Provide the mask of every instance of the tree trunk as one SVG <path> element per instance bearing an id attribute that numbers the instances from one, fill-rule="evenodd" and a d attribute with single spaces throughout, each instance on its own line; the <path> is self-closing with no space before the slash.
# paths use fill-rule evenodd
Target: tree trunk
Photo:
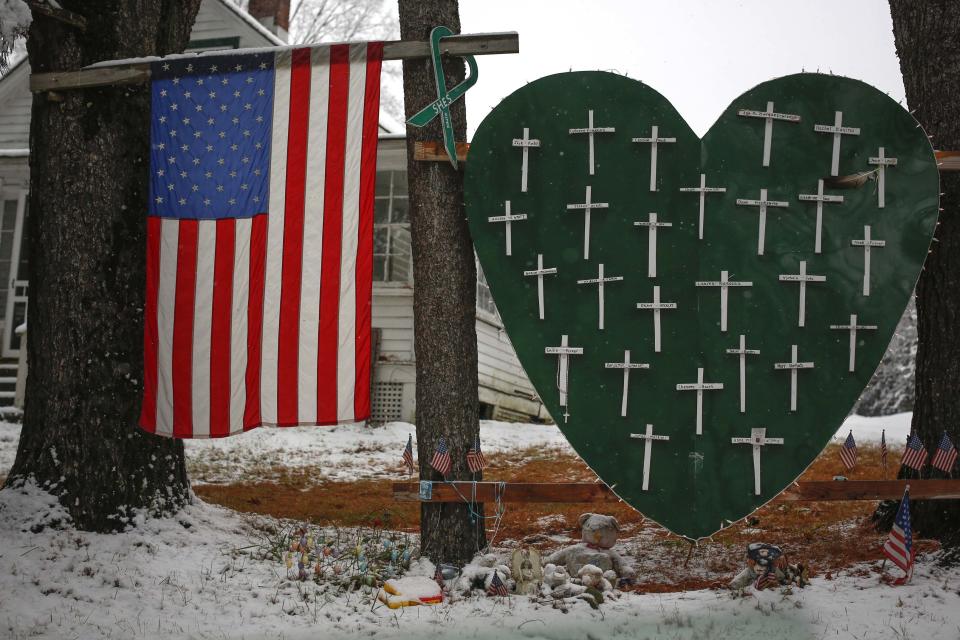
<path id="1" fill-rule="evenodd" d="M 428 465 L 441 437 L 445 437 L 453 460 L 452 479 L 472 479 L 464 457 L 478 433 L 478 392 L 475 302 L 476 272 L 473 247 L 463 206 L 463 175 L 446 162 L 414 162 L 413 149 L 416 140 L 442 140 L 439 117 L 425 128 L 407 128 L 407 150 L 414 272 L 414 319 L 415 331 L 417 436 L 420 478 L 443 479 Z M 437 562 L 465 564 L 486 544 L 482 506 L 463 503 L 422 503 L 421 510 L 422 553 Z M 399 0 L 401 37 L 406 40 L 428 40 L 432 27 L 444 25 L 457 34 L 460 30 L 457 0 Z M 437 97 L 430 58 L 403 61 L 405 114 L 410 117 Z M 455 58 L 443 61 L 447 87 L 453 87 L 466 76 L 462 60 Z M 465 101 L 460 100 L 450 108 L 457 141 L 466 140 Z"/>
<path id="2" fill-rule="evenodd" d="M 23 427 L 16 458 L 7 483 L 11 486 L 30 479 L 58 496 L 79 528 L 96 531 L 121 530 L 136 509 L 158 514 L 177 511 L 190 497 L 181 442 L 142 433 L 136 426 L 141 394 L 145 265 L 146 189 L 148 185 L 150 85 L 34 94 L 31 125 L 29 246 L 30 264 L 30 301 L 27 343 L 29 366 Z M 184 50 L 201 0 L 60 0 L 65 8 L 88 17 L 85 33 L 37 13 L 28 34 L 28 50 L 33 73 L 73 70 L 101 60 L 167 54 Z"/>
<path id="3" fill-rule="evenodd" d="M 960 446 L 960 339 L 957 332 L 960 322 L 960 218 L 960 174 L 941 173 L 941 214 L 935 237 L 916 289 L 918 344 L 916 360 L 916 397 L 912 426 L 932 457 L 945 430 L 954 442 Z M 960 149 L 960 25 L 960 3 L 950 0 L 919 2 L 912 0 L 890 0 L 894 34 L 909 107 L 931 137 L 936 149 Z M 919 535 L 941 539 L 945 547 L 957 548 L 960 544 L 960 501 L 930 501 L 912 503 L 913 526 Z M 921 477 L 945 477 L 944 473 L 927 466 Z M 922 474 L 901 467 L 900 477 L 917 477 Z M 884 513 L 889 524 L 896 505 L 886 505 Z"/>

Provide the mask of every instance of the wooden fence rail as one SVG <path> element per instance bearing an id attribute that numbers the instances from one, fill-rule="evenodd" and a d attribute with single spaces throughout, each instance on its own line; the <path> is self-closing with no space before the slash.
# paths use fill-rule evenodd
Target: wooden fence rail
<path id="1" fill-rule="evenodd" d="M 487 481 L 476 482 L 432 482 L 429 502 L 456 502 L 471 498 L 479 502 L 492 503 L 498 499 L 508 503 L 617 503 L 620 499 L 603 483 L 503 483 Z M 852 501 L 898 499 L 902 496 L 906 485 L 910 485 L 911 499 L 960 499 L 960 480 L 927 479 L 923 480 L 875 480 L 811 481 L 794 483 L 776 498 L 777 501 Z M 393 498 L 397 501 L 420 501 L 420 484 L 416 482 L 397 482 L 392 485 Z"/>

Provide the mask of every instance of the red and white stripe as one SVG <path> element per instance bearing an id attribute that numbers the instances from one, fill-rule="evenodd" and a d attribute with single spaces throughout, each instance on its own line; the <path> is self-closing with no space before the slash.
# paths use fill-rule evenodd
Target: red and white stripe
<path id="1" fill-rule="evenodd" d="M 883 547 L 883 553 L 888 558 L 902 570 L 907 571 L 912 563 L 910 552 L 906 547 L 905 536 L 903 529 L 895 523 L 891 530 L 888 538 Z"/>
<path id="2" fill-rule="evenodd" d="M 907 446 L 901 459 L 900 464 L 914 469 L 918 471 L 921 471 L 928 457 L 928 453 L 925 448 L 915 449 Z"/>
<path id="3" fill-rule="evenodd" d="M 351 422 L 369 418 L 370 330 L 372 282 L 373 207 L 382 43 L 365 43 L 277 52 L 268 213 L 251 218 L 210 220 L 148 218 L 144 396 L 140 424 L 144 430 L 172 437 L 223 437 L 264 425 L 289 426 Z"/>
<path id="4" fill-rule="evenodd" d="M 843 446 L 840 451 L 840 457 L 846 469 L 851 470 L 857 465 L 857 449 L 854 447 L 850 448 Z"/>

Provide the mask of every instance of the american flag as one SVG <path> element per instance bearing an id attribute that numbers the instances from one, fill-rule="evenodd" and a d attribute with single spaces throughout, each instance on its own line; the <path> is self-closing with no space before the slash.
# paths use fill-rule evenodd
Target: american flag
<path id="1" fill-rule="evenodd" d="M 881 434 L 880 452 L 881 464 L 885 472 L 887 468 L 887 462 L 888 450 L 885 439 L 885 428 Z"/>
<path id="2" fill-rule="evenodd" d="M 486 590 L 488 595 L 499 596 L 508 596 L 508 590 L 506 586 L 500 578 L 498 572 L 494 570 L 492 579 L 490 584 Z"/>
<path id="3" fill-rule="evenodd" d="M 956 449 L 945 431 L 943 435 L 931 463 L 932 466 L 946 473 L 950 473 L 956 461 L 958 454 Z"/>
<path id="4" fill-rule="evenodd" d="M 445 476 L 450 473 L 452 466 L 452 461 L 445 438 L 441 437 L 430 463 L 431 467 L 438 471 L 441 475 Z"/>
<path id="5" fill-rule="evenodd" d="M 775 588 L 781 586 L 774 570 L 769 570 L 759 576 L 754 583 L 754 588 L 759 591 L 769 588 Z"/>
<path id="6" fill-rule="evenodd" d="M 477 435 L 474 444 L 467 453 L 466 459 L 469 470 L 473 473 L 477 473 L 483 470 L 486 465 L 486 461 L 481 449 L 479 435 Z"/>
<path id="7" fill-rule="evenodd" d="M 928 454 L 921 441 L 916 434 L 911 434 L 908 439 L 900 464 L 914 469 L 918 471 L 922 470 L 928 456 Z"/>
<path id="8" fill-rule="evenodd" d="M 144 392 L 140 425 L 146 431 L 179 438 L 228 436 L 263 425 L 289 426 L 361 421 L 370 413 L 369 384 L 373 214 L 382 43 L 361 43 L 244 54 L 201 56 L 152 63 L 151 144 L 149 199 L 147 210 L 147 267 L 144 352 Z"/>
<path id="9" fill-rule="evenodd" d="M 852 469 L 857 465 L 857 447 L 851 430 L 840 451 L 840 456 L 844 465 L 848 471 Z"/>
<path id="10" fill-rule="evenodd" d="M 406 445 L 402 456 L 403 462 L 407 467 L 409 472 L 413 473 L 415 465 L 414 464 L 413 456 L 412 435 L 408 435 L 408 441 Z"/>
<path id="11" fill-rule="evenodd" d="M 910 519 L 909 494 L 909 487 L 905 491 L 892 528 L 888 538 L 883 547 L 883 554 L 900 568 L 907 573 L 905 577 L 896 581 L 895 584 L 902 584 L 909 580 L 912 573 L 914 558 L 912 543 L 912 531 Z"/>

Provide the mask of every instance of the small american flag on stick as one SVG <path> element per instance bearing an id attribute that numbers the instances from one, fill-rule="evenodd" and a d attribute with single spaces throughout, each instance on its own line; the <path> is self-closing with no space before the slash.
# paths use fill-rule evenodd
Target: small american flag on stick
<path id="1" fill-rule="evenodd" d="M 840 451 L 840 456 L 843 463 L 847 470 L 853 469 L 857 463 L 857 447 L 851 430 Z"/>
<path id="2" fill-rule="evenodd" d="M 885 430 L 886 429 L 882 430 L 880 448 L 880 455 L 882 467 L 885 473 L 887 469 L 887 462 L 888 450 L 885 439 Z"/>
<path id="3" fill-rule="evenodd" d="M 905 465 L 918 471 L 921 471 L 927 459 L 928 454 L 921 441 L 916 434 L 911 434 L 908 439 L 901 461 L 901 465 Z"/>
<path id="4" fill-rule="evenodd" d="M 468 467 L 472 473 L 477 473 L 483 470 L 486 465 L 486 461 L 481 449 L 479 435 L 477 435 L 474 443 L 468 452 L 466 458 Z"/>
<path id="5" fill-rule="evenodd" d="M 905 572 L 905 576 L 893 582 L 897 585 L 904 584 L 909 581 L 912 576 L 915 555 L 913 551 L 909 498 L 909 484 L 905 490 L 904 494 L 888 539 L 883 548 L 884 555 Z"/>
<path id="6" fill-rule="evenodd" d="M 496 569 L 493 573 L 493 577 L 490 584 L 487 588 L 487 594 L 494 596 L 508 596 L 508 590 L 506 586 L 500 578 Z"/>
<path id="7" fill-rule="evenodd" d="M 958 454 L 956 449 L 945 431 L 943 435 L 931 463 L 932 466 L 946 473 L 950 473 L 957 459 Z"/>
<path id="8" fill-rule="evenodd" d="M 412 435 L 408 434 L 408 441 L 405 447 L 402 457 L 403 462 L 410 473 L 414 472 L 414 466 L 412 440 Z"/>
<path id="9" fill-rule="evenodd" d="M 770 588 L 775 588 L 781 586 L 774 570 L 770 570 L 765 572 L 757 578 L 754 584 L 754 588 L 759 591 Z"/>
<path id="10" fill-rule="evenodd" d="M 430 466 L 445 477 L 450 473 L 452 466 L 452 461 L 445 438 L 441 436 L 436 450 L 431 460 Z"/>

